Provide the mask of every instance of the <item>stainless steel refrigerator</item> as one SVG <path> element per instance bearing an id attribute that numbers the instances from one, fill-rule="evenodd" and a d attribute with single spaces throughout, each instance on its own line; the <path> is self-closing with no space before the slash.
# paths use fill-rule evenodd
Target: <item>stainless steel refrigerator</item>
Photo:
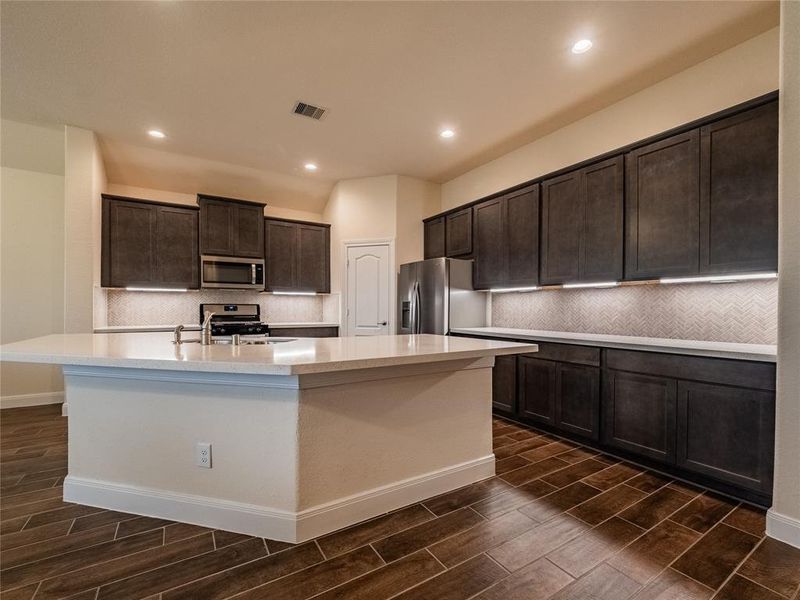
<path id="1" fill-rule="evenodd" d="M 456 328 L 486 326 L 487 293 L 474 291 L 472 287 L 472 261 L 444 258 L 437 258 L 401 265 L 398 282 L 398 334 L 427 333 L 444 335 Z"/>

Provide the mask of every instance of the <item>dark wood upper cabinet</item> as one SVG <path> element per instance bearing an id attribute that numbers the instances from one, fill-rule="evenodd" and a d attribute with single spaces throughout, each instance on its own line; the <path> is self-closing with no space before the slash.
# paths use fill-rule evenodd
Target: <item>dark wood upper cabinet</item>
<path id="1" fill-rule="evenodd" d="M 199 288 L 198 223 L 198 210 L 192 208 L 108 195 L 103 195 L 102 219 L 101 283 L 105 287 L 126 287 L 130 286 L 192 288 Z"/>
<path id="2" fill-rule="evenodd" d="M 330 293 L 330 225 L 272 218 L 265 218 L 264 222 L 265 238 L 265 290 L 270 291 L 310 291 L 322 293 Z"/>
<path id="3" fill-rule="evenodd" d="M 303 290 L 312 290 L 326 293 L 330 292 L 330 227 L 326 226 L 300 223 L 297 227 L 298 233 L 298 257 L 297 266 L 298 287 Z"/>
<path id="4" fill-rule="evenodd" d="M 702 127 L 700 131 L 701 156 L 700 217 L 700 272 L 711 274 L 777 270 L 778 244 L 778 101 L 770 103 Z"/>
<path id="5" fill-rule="evenodd" d="M 157 210 L 156 259 L 156 272 L 159 285 L 193 288 L 199 287 L 199 268 L 198 231 L 199 211 L 195 209 L 189 209 L 170 206 L 159 206 Z"/>
<path id="6" fill-rule="evenodd" d="M 539 203 L 540 185 L 538 184 L 504 195 L 505 209 L 505 217 L 504 229 L 506 261 L 506 271 L 502 284 L 509 286 L 536 286 L 539 282 Z"/>
<path id="7" fill-rule="evenodd" d="M 474 232 L 473 242 L 474 258 L 473 284 L 476 289 L 484 289 L 496 286 L 532 286 L 538 284 L 538 242 L 539 184 L 531 186 L 473 206 Z"/>
<path id="8" fill-rule="evenodd" d="M 241 200 L 198 194 L 198 203 L 200 207 L 200 253 L 206 255 L 233 256 L 247 258 L 263 258 L 264 249 L 263 204 Z"/>
<path id="9" fill-rule="evenodd" d="M 445 256 L 445 217 L 440 217 L 430 220 L 424 221 L 424 259 L 437 258 Z"/>
<path id="10" fill-rule="evenodd" d="M 773 392 L 694 382 L 678 381 L 678 427 L 677 464 L 682 468 L 762 493 L 768 494 L 772 492 L 775 421 L 775 396 Z"/>
<path id="11" fill-rule="evenodd" d="M 540 280 L 542 284 L 557 284 L 580 281 L 581 238 L 585 225 L 585 198 L 582 171 L 575 171 L 549 180 L 542 182 L 542 215 L 541 268 Z"/>
<path id="12" fill-rule="evenodd" d="M 614 281 L 623 279 L 624 214 L 624 156 L 618 156 L 581 169 L 585 193 L 584 213 L 585 219 L 581 238 L 582 242 L 580 270 L 580 281 L 585 282 Z"/>
<path id="13" fill-rule="evenodd" d="M 504 212 L 505 204 L 501 198 L 496 198 L 479 204 L 474 207 L 474 237 L 473 242 L 475 255 L 473 267 L 473 286 L 477 289 L 484 289 L 497 285 L 502 285 L 505 279 L 507 242 L 504 238 Z"/>
<path id="14" fill-rule="evenodd" d="M 626 241 L 625 278 L 632 279 L 697 274 L 699 266 L 699 192 L 700 188 L 699 129 L 695 129 L 628 152 L 625 159 L 626 185 Z"/>
<path id="15" fill-rule="evenodd" d="M 448 257 L 465 257 L 472 254 L 473 248 L 472 238 L 473 234 L 472 227 L 472 208 L 469 207 L 445 216 L 445 255 Z"/>

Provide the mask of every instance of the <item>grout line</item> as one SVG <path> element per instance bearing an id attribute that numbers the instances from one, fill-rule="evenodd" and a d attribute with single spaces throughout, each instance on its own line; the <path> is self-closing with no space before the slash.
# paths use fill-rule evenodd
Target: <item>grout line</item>
<path id="1" fill-rule="evenodd" d="M 735 575 L 747 580 L 758 586 L 762 588 L 778 595 L 779 596 L 788 600 L 791 600 L 791 598 L 771 588 L 754 580 L 753 579 L 742 574 L 738 572 L 738 566 L 737 569 L 732 575 L 731 578 Z"/>

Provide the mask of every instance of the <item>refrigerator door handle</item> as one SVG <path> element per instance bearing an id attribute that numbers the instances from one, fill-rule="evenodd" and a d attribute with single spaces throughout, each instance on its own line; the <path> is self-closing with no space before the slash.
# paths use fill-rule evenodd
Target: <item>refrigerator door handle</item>
<path id="1" fill-rule="evenodd" d="M 415 329 L 414 333 L 421 334 L 421 300 L 420 285 L 418 280 L 415 285 L 415 325 Z"/>

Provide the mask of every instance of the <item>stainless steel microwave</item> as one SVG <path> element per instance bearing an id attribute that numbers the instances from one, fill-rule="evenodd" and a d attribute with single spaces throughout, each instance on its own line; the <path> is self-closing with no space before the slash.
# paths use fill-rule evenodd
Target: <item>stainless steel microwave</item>
<path id="1" fill-rule="evenodd" d="M 264 289 L 264 273 L 265 263 L 263 259 L 255 259 L 202 255 L 201 260 L 201 287 L 219 289 Z"/>

